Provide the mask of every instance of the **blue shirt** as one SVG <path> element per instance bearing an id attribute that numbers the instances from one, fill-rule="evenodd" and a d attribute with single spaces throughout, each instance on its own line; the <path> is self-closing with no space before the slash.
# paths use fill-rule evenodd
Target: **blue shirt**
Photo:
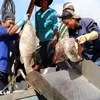
<path id="1" fill-rule="evenodd" d="M 44 41 L 53 40 L 54 34 L 53 30 L 54 32 L 54 30 L 58 30 L 58 26 L 57 15 L 56 11 L 50 8 L 49 8 L 43 13 L 42 14 L 41 9 L 36 12 L 35 17 L 35 25 L 37 34 L 40 40 L 40 42 Z"/>
<path id="2" fill-rule="evenodd" d="M 83 49 L 84 47 L 83 54 L 87 57 L 89 57 L 87 58 L 95 62 L 96 61 L 100 60 L 100 30 L 97 24 L 93 19 L 87 18 L 81 18 L 77 21 L 79 22 L 79 27 L 74 29 L 68 29 L 69 33 L 69 36 L 72 37 L 76 38 L 82 35 L 89 33 L 93 31 L 97 31 L 97 32 L 99 36 L 96 40 L 90 41 L 88 41 L 83 44 L 82 43 Z"/>
<path id="3" fill-rule="evenodd" d="M 13 40 L 18 39 L 18 34 L 15 34 L 11 36 L 10 37 L 7 31 L 7 28 L 6 28 L 2 26 L 0 26 L 0 71 L 6 73 L 8 73 L 8 66 L 9 54 L 10 50 L 9 52 L 10 41 Z"/>

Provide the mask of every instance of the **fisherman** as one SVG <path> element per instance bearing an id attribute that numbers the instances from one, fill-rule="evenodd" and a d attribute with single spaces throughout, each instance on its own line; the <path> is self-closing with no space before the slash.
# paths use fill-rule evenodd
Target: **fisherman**
<path id="1" fill-rule="evenodd" d="M 62 22 L 61 23 L 59 29 L 59 39 L 57 40 L 60 40 L 64 37 L 69 36 L 68 29 L 66 25 Z M 63 4 L 63 11 L 61 12 L 68 11 L 73 11 L 74 13 L 75 10 L 73 4 L 71 2 L 67 2 Z"/>
<path id="2" fill-rule="evenodd" d="M 58 35 L 58 41 L 59 41 L 65 37 L 69 37 L 68 29 L 67 26 L 62 21 L 59 28 L 59 32 L 58 33 L 60 34 Z M 67 2 L 63 4 L 63 10 L 62 10 L 62 14 L 64 11 L 73 11 L 74 13 L 75 10 L 73 4 L 71 2 Z M 60 70 L 60 69 L 67 69 L 68 68 L 65 61 L 57 63 L 57 70 Z M 53 59 L 54 60 L 54 59 Z M 54 62 L 54 61 L 53 62 Z"/>
<path id="3" fill-rule="evenodd" d="M 62 22 L 68 27 L 69 37 L 73 37 L 77 42 L 79 44 L 83 47 L 83 49 L 82 54 L 85 59 L 91 60 L 96 63 L 99 67 L 100 65 L 100 30 L 97 24 L 93 19 L 89 18 L 82 18 L 78 16 L 73 12 L 75 11 L 67 11 L 63 12 L 61 16 L 58 17 L 61 18 Z"/>
<path id="4" fill-rule="evenodd" d="M 9 50 L 10 45 L 10 41 L 15 40 L 19 39 L 17 38 L 22 34 L 15 33 L 28 19 L 28 15 L 24 15 L 21 19 L 16 25 L 15 22 L 15 18 L 14 14 L 11 13 L 13 12 L 7 12 L 6 14 L 2 16 L 1 20 L 0 31 L 0 90 L 2 90 L 8 83 L 8 74 L 12 73 L 11 72 L 11 70 L 12 69 L 8 68 L 9 57 L 10 53 L 9 55 L 10 51 Z"/>
<path id="5" fill-rule="evenodd" d="M 40 65 L 42 66 L 43 65 L 43 68 L 51 67 L 55 67 L 55 65 L 52 60 L 52 58 L 54 54 L 54 49 L 57 42 L 58 34 L 58 27 L 57 14 L 55 10 L 49 7 L 53 1 L 54 0 L 35 0 L 35 2 L 34 2 L 36 6 L 40 7 L 40 9 L 36 12 L 35 17 L 36 32 L 38 37 L 40 40 L 40 45 L 41 47 L 38 55 L 40 54 L 41 59 L 42 57 L 42 65 L 41 64 L 37 64 Z"/>

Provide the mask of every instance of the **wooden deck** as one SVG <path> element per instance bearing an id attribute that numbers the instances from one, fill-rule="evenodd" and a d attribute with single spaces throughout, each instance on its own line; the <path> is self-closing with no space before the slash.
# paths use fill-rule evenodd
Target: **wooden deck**
<path id="1" fill-rule="evenodd" d="M 35 93 L 34 89 L 31 89 L 27 90 L 20 90 L 14 93 L 8 95 L 0 96 L 0 100 L 29 100 L 27 99 L 31 98 L 35 97 L 34 98 L 33 100 L 38 100 L 38 98 L 36 96 L 36 91 Z M 31 100 L 33 99 L 29 99 Z"/>

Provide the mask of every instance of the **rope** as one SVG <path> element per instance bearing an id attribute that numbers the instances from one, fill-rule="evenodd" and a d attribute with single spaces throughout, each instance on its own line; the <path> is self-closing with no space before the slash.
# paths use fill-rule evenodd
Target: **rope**
<path id="1" fill-rule="evenodd" d="M 2 94 L 6 89 L 7 89 L 10 84 L 16 80 L 16 78 L 20 76 L 20 73 L 19 73 L 15 76 L 16 77 L 12 79 L 1 91 Z"/>
<path id="2" fill-rule="evenodd" d="M 10 12 L 15 15 L 15 4 L 13 0 L 4 0 L 4 1 L 1 8 L 0 13 L 3 17 L 7 12 Z"/>

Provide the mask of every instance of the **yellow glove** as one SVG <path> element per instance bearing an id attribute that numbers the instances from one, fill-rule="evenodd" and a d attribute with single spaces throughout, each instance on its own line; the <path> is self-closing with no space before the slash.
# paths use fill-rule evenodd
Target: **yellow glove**
<path id="1" fill-rule="evenodd" d="M 82 44 L 89 40 L 94 40 L 98 38 L 98 33 L 95 31 L 91 31 L 93 32 L 83 35 L 82 35 L 77 38 L 75 39 L 77 39 L 79 44 Z"/>
<path id="2" fill-rule="evenodd" d="M 75 42 L 76 53 L 78 53 L 78 44 L 79 43 Z"/>

